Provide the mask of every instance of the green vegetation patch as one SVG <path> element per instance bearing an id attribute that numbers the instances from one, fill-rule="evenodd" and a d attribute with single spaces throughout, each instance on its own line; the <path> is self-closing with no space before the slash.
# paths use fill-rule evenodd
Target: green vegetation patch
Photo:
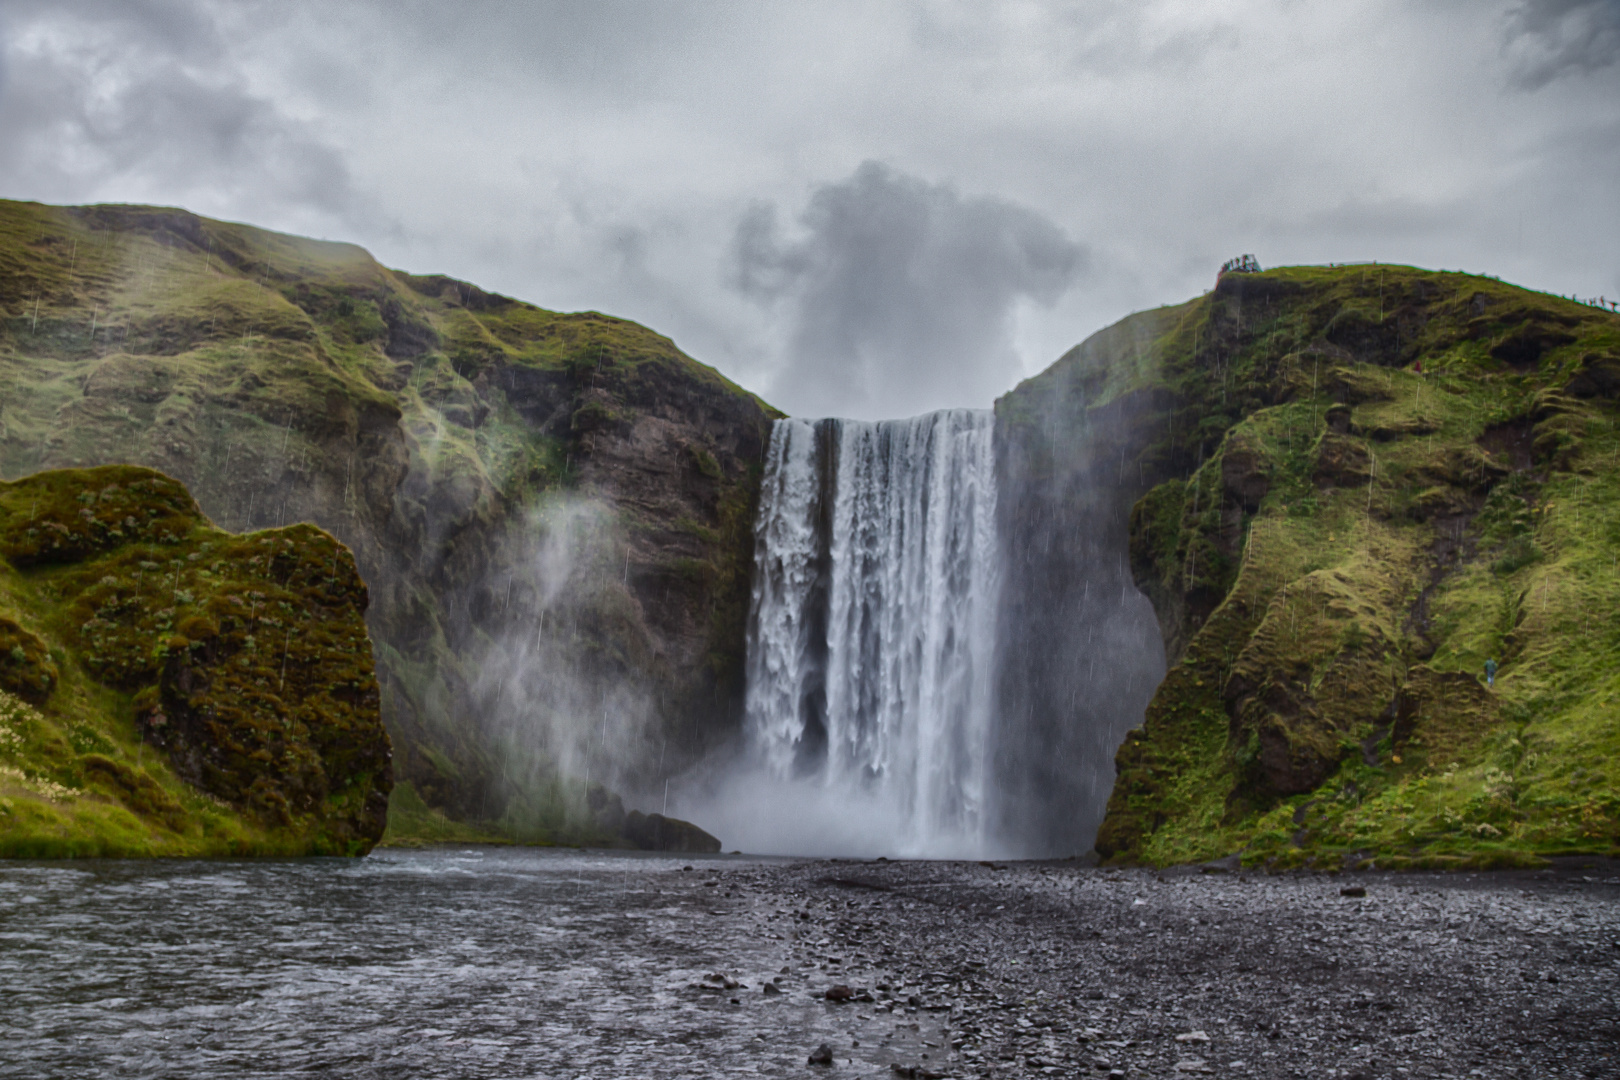
<path id="1" fill-rule="evenodd" d="M 3 728 L 0 739 L 0 854 L 15 856 L 203 854 L 361 854 L 382 835 L 392 765 L 364 621 L 367 593 L 347 549 L 321 530 L 305 525 L 243 536 L 224 533 L 202 517 L 184 486 L 147 468 L 109 466 L 44 473 L 0 485 L 0 630 Z"/>
<path id="2" fill-rule="evenodd" d="M 1201 301 L 1136 317 L 1076 350 L 1051 374 L 1100 418 L 1108 407 L 1138 410 L 1137 474 L 1144 484 L 1131 516 L 1132 569 L 1159 614 L 1173 665 L 1139 730 L 1126 741 L 1098 850 L 1112 860 L 1165 864 L 1240 854 L 1248 865 L 1523 866 L 1557 853 L 1614 853 L 1620 837 L 1620 563 L 1620 321 L 1611 314 L 1475 276 L 1357 265 L 1229 276 Z M 1043 393 L 1039 379 L 1018 393 Z"/>

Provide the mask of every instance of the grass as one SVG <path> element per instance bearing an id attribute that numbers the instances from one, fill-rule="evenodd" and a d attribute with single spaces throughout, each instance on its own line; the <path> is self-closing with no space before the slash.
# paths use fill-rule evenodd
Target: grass
<path id="1" fill-rule="evenodd" d="M 211 526 L 181 484 L 150 470 L 125 465 L 42 473 L 0 485 L 0 622 L 12 642 L 0 678 L 0 856 L 35 857 L 90 855 L 359 854 L 377 841 L 390 783 L 389 752 L 362 614 L 367 595 L 348 552 L 328 535 L 307 525 L 238 537 Z"/>
<path id="2" fill-rule="evenodd" d="M 1201 300 L 1127 319 L 1020 389 L 1005 411 L 1027 441 L 1056 456 L 1065 450 L 1038 426 L 1042 408 L 1065 394 L 1096 410 L 1131 404 L 1142 416 L 1136 429 L 1140 499 L 1132 515 L 1132 564 L 1168 628 L 1173 665 L 1141 728 L 1118 751 L 1118 784 L 1097 846 L 1114 860 L 1167 864 L 1241 854 L 1248 865 L 1523 866 L 1555 853 L 1610 853 L 1620 847 L 1620 627 L 1611 614 L 1620 608 L 1620 411 L 1602 379 L 1620 363 L 1620 320 L 1609 314 L 1479 277 L 1394 267 L 1290 268 L 1232 279 Z M 1263 498 L 1249 507 L 1232 485 L 1246 475 L 1263 477 Z M 1482 685 L 1486 659 L 1502 664 L 1494 689 Z"/>
<path id="3" fill-rule="evenodd" d="M 500 559 L 516 560 L 532 515 L 554 498 L 580 493 L 614 503 L 609 484 L 580 492 L 592 455 L 649 417 L 677 425 L 686 444 L 681 464 L 714 491 L 667 521 L 641 507 L 609 505 L 620 545 L 635 540 L 648 600 L 675 592 L 697 612 L 706 636 L 687 671 L 642 662 L 650 629 L 617 589 L 596 589 L 603 608 L 575 621 L 581 655 L 626 658 L 664 712 L 658 721 L 680 741 L 726 710 L 739 685 L 758 450 L 774 411 L 644 326 L 592 312 L 556 313 L 444 277 L 390 271 L 357 247 L 287 236 L 162 208 L 121 206 L 63 208 L 0 200 L 0 431 L 0 476 L 18 478 L 46 469 L 128 462 L 152 466 L 184 483 L 212 519 L 240 531 L 316 521 L 350 548 L 374 590 L 366 618 L 376 644 L 385 718 L 400 750 L 397 765 L 421 798 L 452 817 L 473 819 L 506 794 L 497 751 L 470 676 L 499 626 L 474 619 Z M 682 537 L 675 556 L 660 552 L 671 532 Z"/>

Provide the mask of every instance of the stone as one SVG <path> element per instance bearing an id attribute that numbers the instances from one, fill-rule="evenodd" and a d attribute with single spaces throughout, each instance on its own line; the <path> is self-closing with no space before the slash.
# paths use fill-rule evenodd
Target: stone
<path id="1" fill-rule="evenodd" d="M 1354 898 L 1364 898 L 1367 894 L 1366 887 L 1358 885 L 1341 887 L 1340 892 L 1341 897 Z"/>
<path id="2" fill-rule="evenodd" d="M 778 986 L 774 983 L 765 983 L 762 989 L 763 996 L 779 996 L 782 992 Z"/>
<path id="3" fill-rule="evenodd" d="M 626 840 L 640 850 L 715 854 L 721 851 L 721 842 L 694 824 L 678 819 L 670 818 L 658 813 L 646 814 L 632 810 L 628 815 L 622 815 L 619 831 Z"/>
<path id="4" fill-rule="evenodd" d="M 1196 1030 L 1188 1033 L 1178 1034 L 1175 1038 L 1178 1043 L 1206 1043 L 1211 1040 L 1207 1033 L 1201 1030 Z"/>
<path id="5" fill-rule="evenodd" d="M 831 1066 L 833 1062 L 833 1052 L 829 1044 L 823 1043 L 810 1053 L 808 1057 L 808 1064 L 819 1066 Z"/>
<path id="6" fill-rule="evenodd" d="M 831 987 L 824 992 L 824 997 L 828 1002 L 840 1003 L 848 1001 L 855 997 L 854 991 L 847 985 L 839 984 Z"/>

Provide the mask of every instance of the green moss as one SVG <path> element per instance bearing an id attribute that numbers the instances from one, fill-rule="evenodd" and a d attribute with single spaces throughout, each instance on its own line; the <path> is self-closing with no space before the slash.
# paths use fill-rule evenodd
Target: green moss
<path id="1" fill-rule="evenodd" d="M 1615 762 L 1620 753 L 1620 577 L 1613 555 L 1620 543 L 1620 412 L 1606 374 L 1620 325 L 1613 315 L 1477 277 L 1393 267 L 1295 268 L 1225 279 L 1215 292 L 1184 307 L 1139 315 L 1073 352 L 1053 372 L 1019 390 L 1032 401 L 1064 384 L 1086 387 L 1091 409 L 1129 402 L 1142 412 L 1137 473 L 1148 485 L 1131 515 L 1132 568 L 1160 614 L 1174 663 L 1145 720 L 1116 757 L 1119 777 L 1097 847 L 1114 860 L 1168 863 L 1241 853 L 1251 865 L 1524 866 L 1557 852 L 1611 852 L 1620 840 Z M 1493 658 L 1502 666 L 1494 689 L 1483 686 L 1483 664 Z"/>
<path id="2" fill-rule="evenodd" d="M 592 312 L 555 313 L 439 275 L 411 275 L 383 268 L 360 248 L 286 236 L 161 208 L 121 206 L 63 208 L 0 200 L 0 443 L 0 476 L 18 477 L 49 468 L 140 461 L 180 480 L 214 519 L 234 530 L 316 520 L 350 546 L 376 593 L 367 619 L 377 642 L 385 716 L 402 749 L 398 766 L 430 806 L 471 819 L 505 798 L 499 759 L 475 692 L 475 658 L 501 628 L 482 603 L 489 576 L 512 564 L 535 508 L 579 485 L 609 504 L 615 493 L 589 481 L 592 461 L 648 417 L 696 435 L 678 457 L 679 483 L 702 491 L 665 520 L 657 510 L 623 524 L 652 549 L 677 532 L 680 552 L 709 570 L 594 590 L 604 599 L 575 626 L 581 662 L 616 657 L 662 707 L 672 751 L 723 735 L 738 700 L 758 449 L 776 412 L 644 326 Z M 678 671 L 651 658 L 643 617 L 624 604 L 626 586 L 646 610 L 665 602 L 665 585 L 711 634 L 689 652 L 704 659 Z M 178 635 L 190 654 L 201 639 L 180 626 L 191 605 L 181 602 L 144 652 L 147 672 L 168 664 Z M 77 526 L 71 505 L 58 524 L 92 545 L 107 537 Z M 34 540 L 49 557 L 58 537 L 43 534 Z M 146 558 L 160 574 L 168 567 L 162 553 Z"/>
<path id="3" fill-rule="evenodd" d="M 207 523 L 181 484 L 145 468 L 109 466 L 49 472 L 0 485 L 0 602 L 33 626 L 33 664 L 59 676 L 30 683 L 32 703 L 7 694 L 0 698 L 0 782 L 9 807 L 0 852 L 7 855 L 362 854 L 379 836 L 390 777 L 388 740 L 381 726 L 363 613 L 368 599 L 346 548 L 310 525 L 236 537 Z"/>
<path id="4" fill-rule="evenodd" d="M 389 800 L 387 829 L 381 841 L 381 846 L 414 847 L 455 843 L 509 843 L 509 838 L 499 833 L 479 829 L 465 823 L 452 820 L 423 801 L 409 781 L 396 784 Z"/>

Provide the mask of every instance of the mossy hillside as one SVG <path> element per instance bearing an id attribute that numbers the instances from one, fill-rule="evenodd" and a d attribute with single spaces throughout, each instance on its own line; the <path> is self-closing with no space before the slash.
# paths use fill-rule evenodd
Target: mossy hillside
<path id="1" fill-rule="evenodd" d="M 1133 318 L 1070 354 L 1007 409 L 1038 417 L 1055 397 L 1083 401 L 1077 427 L 1110 410 L 1132 410 L 1133 428 L 1108 448 L 1121 454 L 1117 497 L 1130 501 L 1132 570 L 1157 609 L 1173 665 L 1140 730 L 1117 753 L 1117 782 L 1097 847 L 1114 860 L 1191 861 L 1234 853 L 1271 866 L 1376 861 L 1381 865 L 1519 863 L 1557 852 L 1609 851 L 1617 841 L 1619 722 L 1613 678 L 1620 647 L 1611 617 L 1620 593 L 1615 567 L 1616 390 L 1620 388 L 1620 322 L 1607 313 L 1484 278 L 1392 267 L 1297 268 L 1228 277 L 1206 298 Z M 1503 665 L 1494 691 L 1481 686 L 1481 665 L 1492 656 Z M 1026 442 L 1057 441 L 1027 423 Z"/>
<path id="2" fill-rule="evenodd" d="M 0 486 L 0 625 L 27 643 L 11 649 L 0 706 L 0 852 L 8 856 L 264 854 L 360 854 L 382 834 L 391 780 L 390 758 L 363 619 L 367 595 L 348 552 L 330 536 L 308 525 L 239 537 L 212 527 L 180 484 L 149 469 L 113 466 L 45 472 Z"/>
<path id="3" fill-rule="evenodd" d="M 510 770 L 491 731 L 503 727 L 479 678 L 489 645 L 519 630 L 547 588 L 532 572 L 531 524 L 557 499 L 588 498 L 607 512 L 601 564 L 615 566 L 581 596 L 576 643 L 582 657 L 660 657 L 656 665 L 621 660 L 591 678 L 629 676 L 656 705 L 650 725 L 671 739 L 670 762 L 681 763 L 736 723 L 753 503 L 771 410 L 648 329 L 603 315 L 553 313 L 441 276 L 415 276 L 383 268 L 357 247 L 284 236 L 162 208 L 119 206 L 64 208 L 0 201 L 0 474 L 16 477 L 44 467 L 139 461 L 183 480 L 213 519 L 236 530 L 314 521 L 350 546 L 372 588 L 371 624 L 400 771 L 430 803 L 456 817 L 499 816 Z"/>

